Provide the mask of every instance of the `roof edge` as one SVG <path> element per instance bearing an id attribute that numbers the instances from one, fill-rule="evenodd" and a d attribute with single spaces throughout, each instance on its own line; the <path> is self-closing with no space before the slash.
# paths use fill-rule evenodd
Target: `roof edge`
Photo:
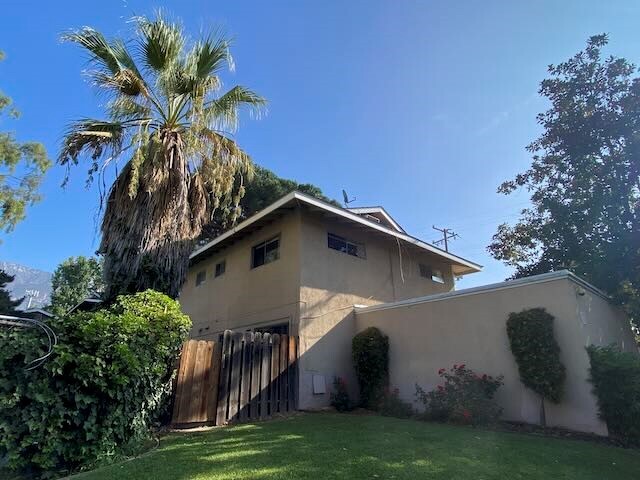
<path id="1" fill-rule="evenodd" d="M 445 300 L 451 298 L 475 295 L 492 291 L 496 291 L 549 282 L 561 279 L 567 279 L 582 287 L 605 300 L 610 301 L 610 297 L 601 290 L 587 282 L 568 270 L 560 270 L 514 280 L 510 280 L 461 290 L 426 296 L 412 298 L 410 299 L 368 306 L 354 305 L 355 313 L 365 313 L 402 307 Z"/>
<path id="2" fill-rule="evenodd" d="M 293 200 L 298 200 L 333 213 L 392 236 L 405 241 L 453 262 L 467 268 L 467 272 L 462 274 L 477 272 L 482 271 L 482 266 L 429 244 L 417 238 L 382 225 L 378 224 L 348 210 L 341 207 L 337 207 L 314 197 L 297 191 L 292 191 L 267 207 L 248 218 L 195 251 L 190 255 L 189 259 L 192 260 L 214 246 L 219 243 L 289 202 Z"/>

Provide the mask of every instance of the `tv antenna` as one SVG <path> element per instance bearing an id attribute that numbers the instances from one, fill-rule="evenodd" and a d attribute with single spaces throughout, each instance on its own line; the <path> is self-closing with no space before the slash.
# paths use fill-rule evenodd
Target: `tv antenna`
<path id="1" fill-rule="evenodd" d="M 432 241 L 434 245 L 444 244 L 445 249 L 448 253 L 448 241 L 454 239 L 460 238 L 459 235 L 448 228 L 440 228 L 432 226 L 433 229 L 442 233 L 443 237 L 440 239 Z"/>
<path id="2" fill-rule="evenodd" d="M 346 191 L 344 189 L 342 190 L 344 203 L 345 204 L 345 208 L 349 206 L 349 204 L 355 201 L 357 199 L 354 197 L 350 199 Z"/>

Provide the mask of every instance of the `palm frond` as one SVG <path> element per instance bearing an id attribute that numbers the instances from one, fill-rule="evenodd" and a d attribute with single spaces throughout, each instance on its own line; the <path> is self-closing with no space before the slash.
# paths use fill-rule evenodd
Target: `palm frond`
<path id="1" fill-rule="evenodd" d="M 85 27 L 79 30 L 66 33 L 61 36 L 62 40 L 79 44 L 87 50 L 91 55 L 90 62 L 100 67 L 111 74 L 117 74 L 121 70 L 123 66 L 117 56 L 112 47 L 103 35 L 99 32 L 90 27 Z"/>
<path id="2" fill-rule="evenodd" d="M 206 103 L 203 112 L 205 121 L 209 127 L 215 130 L 219 130 L 236 131 L 238 124 L 238 114 L 241 107 L 248 107 L 257 117 L 262 113 L 267 103 L 265 99 L 253 91 L 242 86 L 235 86 L 224 94 L 218 98 Z"/>
<path id="3" fill-rule="evenodd" d="M 140 38 L 140 47 L 145 64 L 153 71 L 160 72 L 168 66 L 178 60 L 180 54 L 183 48 L 185 41 L 181 26 L 175 23 L 168 22 L 163 19 L 160 14 L 155 20 L 150 20 L 144 17 L 139 17 L 136 19 Z"/>
<path id="4" fill-rule="evenodd" d="M 135 120 L 152 122 L 152 111 L 150 107 L 138 102 L 131 97 L 125 96 L 118 96 L 109 103 L 108 109 L 109 117 L 114 120 L 119 121 L 130 121 Z"/>
<path id="5" fill-rule="evenodd" d="M 116 157 L 122 152 L 125 135 L 125 126 L 118 122 L 110 122 L 93 119 L 82 119 L 71 124 L 63 140 L 63 144 L 58 159 L 59 164 L 69 167 L 78 163 L 78 158 L 83 154 L 88 154 L 91 160 L 91 164 L 88 174 L 88 184 L 92 181 L 94 174 L 99 170 L 99 159 L 108 151 L 112 157 Z"/>
<path id="6" fill-rule="evenodd" d="M 204 80 L 208 77 L 218 74 L 225 64 L 233 71 L 233 62 L 229 50 L 230 41 L 222 37 L 217 38 L 211 37 L 197 43 L 187 57 L 187 64 L 192 66 L 194 76 L 200 80 Z"/>

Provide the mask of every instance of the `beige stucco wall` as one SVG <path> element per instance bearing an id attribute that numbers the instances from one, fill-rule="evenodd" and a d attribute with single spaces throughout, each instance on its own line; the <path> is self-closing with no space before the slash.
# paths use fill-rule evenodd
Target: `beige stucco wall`
<path id="1" fill-rule="evenodd" d="M 247 328 L 277 323 L 289 323 L 291 332 L 295 330 L 299 313 L 300 252 L 300 215 L 298 211 L 293 211 L 239 241 L 211 257 L 192 266 L 180 295 L 180 302 L 184 311 L 191 317 L 193 323 L 191 338 L 213 337 L 226 329 L 246 330 Z M 280 259 L 256 268 L 251 269 L 251 252 L 253 246 L 280 234 Z M 218 278 L 214 278 L 215 263 L 226 260 L 226 272 Z M 208 276 L 204 284 L 196 287 L 196 274 L 205 269 Z"/>
<path id="2" fill-rule="evenodd" d="M 589 362 L 585 347 L 592 343 L 600 345 L 615 343 L 627 350 L 637 349 L 628 323 L 622 314 L 601 297 L 565 276 L 540 283 L 531 283 L 508 288 L 503 287 L 466 295 L 458 295 L 438 300 L 371 311 L 359 310 L 355 316 L 356 332 L 374 325 L 390 337 L 390 381 L 393 387 L 399 388 L 401 397 L 413 403 L 416 382 L 427 390 L 435 388 L 439 381 L 437 369 L 463 363 L 478 372 L 504 376 L 504 385 L 499 391 L 497 400 L 503 406 L 505 419 L 538 424 L 540 408 L 539 399 L 520 382 L 516 364 L 510 351 L 505 324 L 508 313 L 534 307 L 544 307 L 556 318 L 554 326 L 556 338 L 561 348 L 561 358 L 568 371 L 563 401 L 558 405 L 546 405 L 547 425 L 607 435 L 606 425 L 598 419 L 596 402 L 587 379 Z"/>
<path id="3" fill-rule="evenodd" d="M 450 265 L 439 262 L 435 256 L 402 246 L 399 252 L 397 243 L 383 236 L 369 233 L 364 230 L 337 223 L 318 215 L 307 213 L 302 216 L 301 232 L 300 323 L 300 406 L 305 409 L 315 409 L 329 405 L 331 388 L 334 377 L 339 376 L 345 378 L 353 395 L 357 395 L 356 384 L 351 361 L 351 341 L 355 332 L 353 304 L 371 305 L 453 290 L 454 283 Z M 355 257 L 327 248 L 327 232 L 333 233 L 365 245 L 366 259 Z M 419 262 L 442 270 L 445 276 L 445 284 L 440 284 L 419 276 Z M 312 381 L 315 374 L 322 377 L 326 386 L 326 394 L 314 394 Z"/>

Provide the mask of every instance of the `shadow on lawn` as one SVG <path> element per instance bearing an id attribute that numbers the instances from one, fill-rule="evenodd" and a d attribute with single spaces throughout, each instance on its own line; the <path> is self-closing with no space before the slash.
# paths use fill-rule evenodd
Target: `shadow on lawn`
<path id="1" fill-rule="evenodd" d="M 519 478 L 538 479 L 556 478 L 605 479 L 633 479 L 640 468 L 640 455 L 622 449 L 569 440 L 549 439 L 523 435 L 373 416 L 360 416 L 332 414 L 304 414 L 289 418 L 222 428 L 206 432 L 173 434 L 163 439 L 158 449 L 136 460 L 89 473 L 80 477 L 93 480 L 131 478 L 139 479 L 218 480 L 241 479 L 317 479 L 340 478 L 357 479 L 386 478 L 415 480 L 420 479 L 482 478 L 487 479 Z"/>

